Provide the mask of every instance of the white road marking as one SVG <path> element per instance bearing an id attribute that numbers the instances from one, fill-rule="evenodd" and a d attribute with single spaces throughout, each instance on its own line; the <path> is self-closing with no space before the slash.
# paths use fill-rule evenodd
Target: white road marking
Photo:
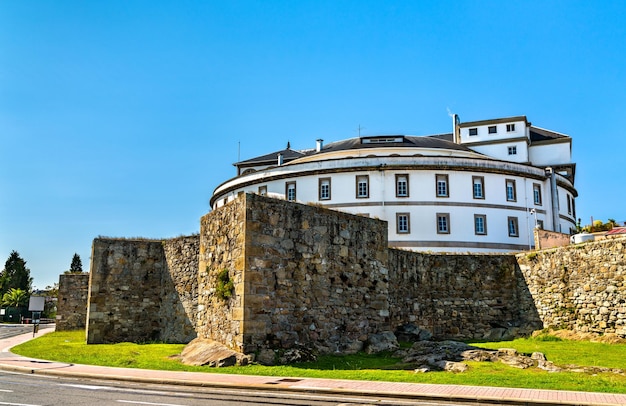
<path id="1" fill-rule="evenodd" d="M 0 405 L 18 406 L 42 406 L 40 405 L 26 404 L 14 403 L 10 403 L 0 402 Z"/>
<path id="2" fill-rule="evenodd" d="M 122 403 L 135 404 L 143 405 L 162 406 L 183 406 L 185 405 L 177 404 L 155 403 L 149 402 L 134 401 L 122 400 L 121 400 L 117 400 L 118 403 Z"/>

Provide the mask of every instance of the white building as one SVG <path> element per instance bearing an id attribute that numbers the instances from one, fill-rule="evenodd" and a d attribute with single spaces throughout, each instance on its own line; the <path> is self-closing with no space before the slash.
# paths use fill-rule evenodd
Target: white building
<path id="1" fill-rule="evenodd" d="M 365 136 L 325 144 L 319 139 L 315 149 L 295 151 L 290 148 L 236 163 L 238 176 L 219 185 L 211 198 L 211 208 L 217 209 L 241 193 L 250 192 L 306 203 L 315 203 L 330 208 L 386 220 L 389 225 L 389 245 L 423 251 L 468 252 L 500 252 L 525 250 L 533 245 L 532 229 L 536 226 L 568 234 L 576 227 L 575 200 L 577 192 L 574 186 L 575 164 L 571 162 L 571 138 L 566 135 L 532 126 L 525 116 L 461 123 L 455 114 L 452 133 L 420 137 L 403 135 Z"/>

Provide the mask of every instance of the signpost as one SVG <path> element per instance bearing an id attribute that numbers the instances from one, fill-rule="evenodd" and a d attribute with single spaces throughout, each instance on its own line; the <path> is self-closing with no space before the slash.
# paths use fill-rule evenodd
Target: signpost
<path id="1" fill-rule="evenodd" d="M 40 322 L 40 313 L 44 310 L 45 306 L 45 297 L 31 296 L 29 302 L 29 308 L 28 310 L 32 312 L 33 330 L 33 338 L 38 331 Z"/>

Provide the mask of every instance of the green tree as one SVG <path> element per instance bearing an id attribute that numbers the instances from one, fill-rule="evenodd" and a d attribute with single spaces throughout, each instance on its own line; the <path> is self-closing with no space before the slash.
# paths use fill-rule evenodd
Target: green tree
<path id="1" fill-rule="evenodd" d="M 28 294 L 31 292 L 33 279 L 30 275 L 30 271 L 26 266 L 26 261 L 22 259 L 17 251 L 12 251 L 6 262 L 3 270 L 0 274 L 0 297 L 4 297 L 4 294 L 8 292 L 11 289 L 20 289 L 24 291 Z"/>
<path id="2" fill-rule="evenodd" d="M 82 262 L 79 255 L 75 253 L 72 259 L 71 265 L 69 270 L 64 273 L 68 274 L 81 273 L 83 272 L 82 266 Z"/>
<path id="3" fill-rule="evenodd" d="M 21 289 L 11 288 L 8 292 L 3 295 L 2 300 L 2 304 L 9 307 L 14 307 L 16 308 L 25 306 L 29 299 L 29 296 L 27 292 Z"/>
<path id="4" fill-rule="evenodd" d="M 25 307 L 29 300 L 29 296 L 28 292 L 18 288 L 12 288 L 7 292 L 3 294 L 1 302 L 3 306 L 7 306 L 7 315 L 11 321 L 18 322 L 24 314 L 25 310 Z M 9 309 L 13 308 L 17 311 L 12 313 Z M 12 318 L 13 315 L 17 316 L 16 318 Z"/>

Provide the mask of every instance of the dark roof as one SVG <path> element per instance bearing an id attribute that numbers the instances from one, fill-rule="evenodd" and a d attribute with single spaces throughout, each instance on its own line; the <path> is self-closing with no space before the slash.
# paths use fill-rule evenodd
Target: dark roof
<path id="1" fill-rule="evenodd" d="M 286 163 L 288 162 L 306 155 L 306 153 L 302 151 L 298 151 L 287 148 L 283 150 L 278 151 L 261 156 L 238 162 L 233 165 L 240 166 L 249 166 L 269 164 L 274 164 L 277 162 L 277 158 L 279 154 L 283 154 L 283 162 Z"/>
<path id="2" fill-rule="evenodd" d="M 287 163 L 301 157 L 337 151 L 389 147 L 424 148 L 447 149 L 462 151 L 475 152 L 468 148 L 468 147 L 452 142 L 453 137 L 452 133 L 427 136 L 383 135 L 377 136 L 364 136 L 333 142 L 323 146 L 322 150 L 318 152 L 314 149 L 297 151 L 289 148 L 235 163 L 234 166 L 243 166 L 268 165 L 276 164 L 278 154 L 283 154 L 283 163 Z M 401 138 L 401 142 L 367 143 L 363 143 L 363 140 L 377 139 L 384 138 L 388 139 L 395 138 Z"/>
<path id="3" fill-rule="evenodd" d="M 548 130 L 532 126 L 530 128 L 530 138 L 531 142 L 550 141 L 560 139 L 565 139 L 569 138 L 568 136 Z"/>
<path id="4" fill-rule="evenodd" d="M 317 154 L 336 151 L 388 147 L 425 148 L 448 149 L 473 152 L 472 150 L 464 146 L 452 142 L 452 133 L 429 136 L 410 136 L 396 135 L 369 137 L 362 137 L 349 139 L 330 143 L 324 146 L 320 152 L 313 151 L 313 154 Z M 401 138 L 402 142 L 368 143 L 363 143 L 363 139 L 374 139 L 377 138 Z"/>

